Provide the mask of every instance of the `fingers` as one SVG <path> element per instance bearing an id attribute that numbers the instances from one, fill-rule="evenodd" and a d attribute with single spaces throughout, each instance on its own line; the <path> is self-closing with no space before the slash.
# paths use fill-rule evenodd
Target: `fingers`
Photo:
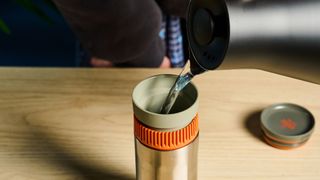
<path id="1" fill-rule="evenodd" d="M 171 64 L 169 59 L 166 55 L 163 59 L 162 64 L 161 62 L 160 68 L 170 68 L 171 66 Z"/>

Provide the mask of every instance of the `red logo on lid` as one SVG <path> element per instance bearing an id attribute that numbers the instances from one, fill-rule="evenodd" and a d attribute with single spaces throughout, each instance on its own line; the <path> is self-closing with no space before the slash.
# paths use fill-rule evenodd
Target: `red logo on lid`
<path id="1" fill-rule="evenodd" d="M 286 128 L 291 130 L 296 129 L 296 124 L 292 119 L 288 118 L 287 119 L 283 119 L 279 122 L 281 123 L 281 127 Z"/>

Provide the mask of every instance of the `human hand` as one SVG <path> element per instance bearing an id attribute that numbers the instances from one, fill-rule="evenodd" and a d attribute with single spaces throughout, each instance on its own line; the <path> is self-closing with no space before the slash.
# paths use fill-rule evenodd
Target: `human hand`
<path id="1" fill-rule="evenodd" d="M 113 63 L 110 61 L 103 59 L 95 57 L 92 57 L 90 61 L 90 64 L 94 67 L 113 67 Z"/>
<path id="2" fill-rule="evenodd" d="M 113 67 L 113 63 L 110 61 L 103 59 L 95 57 L 92 57 L 90 61 L 90 64 L 94 67 Z M 163 60 L 160 66 L 158 67 L 161 68 L 170 68 L 171 66 L 171 64 L 169 59 L 166 55 L 163 59 Z"/>
<path id="3" fill-rule="evenodd" d="M 170 68 L 171 66 L 170 60 L 166 55 L 163 59 L 163 60 L 160 66 L 158 67 L 163 68 Z"/>

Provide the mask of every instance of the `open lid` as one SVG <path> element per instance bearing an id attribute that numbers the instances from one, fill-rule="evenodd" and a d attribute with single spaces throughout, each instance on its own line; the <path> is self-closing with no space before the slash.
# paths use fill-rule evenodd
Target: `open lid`
<path id="1" fill-rule="evenodd" d="M 218 67 L 222 62 L 226 53 L 228 47 L 230 31 L 229 24 L 229 19 L 226 5 L 224 0 L 191 0 L 189 4 L 187 15 L 187 33 L 190 51 L 190 55 L 191 65 L 195 65 L 198 66 L 205 71 L 206 70 L 212 70 Z"/>
<path id="2" fill-rule="evenodd" d="M 267 143 L 277 148 L 284 149 L 292 149 L 300 146 L 306 143 L 314 130 L 315 124 L 315 120 L 312 114 L 306 109 L 300 106 L 295 104 L 285 103 L 281 103 L 270 106 L 263 110 L 261 117 L 261 124 L 262 132 L 263 136 Z"/>

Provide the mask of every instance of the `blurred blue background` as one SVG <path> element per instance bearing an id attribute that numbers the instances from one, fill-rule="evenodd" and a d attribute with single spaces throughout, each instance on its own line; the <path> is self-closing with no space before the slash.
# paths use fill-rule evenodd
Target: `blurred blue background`
<path id="1" fill-rule="evenodd" d="M 53 22 L 50 26 L 50 24 L 33 13 L 18 5 L 15 1 L 9 0 L 2 0 L 0 3 L 0 18 L 2 18 L 10 29 L 11 33 L 10 35 L 5 34 L 4 32 L 0 31 L 0 66 L 18 66 L 65 67 L 70 67 L 79 66 L 83 54 L 78 41 L 71 30 L 68 26 L 59 12 L 49 6 L 41 0 L 32 0 L 32 2 L 48 15 Z"/>

